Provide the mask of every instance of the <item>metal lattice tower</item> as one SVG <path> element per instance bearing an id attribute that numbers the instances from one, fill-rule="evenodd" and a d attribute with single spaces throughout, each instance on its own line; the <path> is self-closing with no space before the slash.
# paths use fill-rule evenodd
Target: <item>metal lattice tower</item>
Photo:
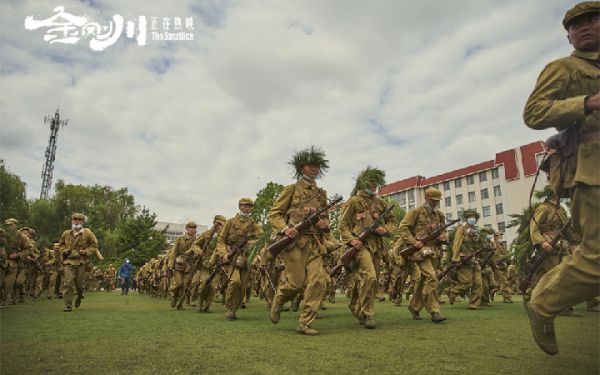
<path id="1" fill-rule="evenodd" d="M 44 124 L 50 124 L 50 138 L 45 153 L 45 164 L 41 175 L 42 179 L 42 185 L 40 194 L 40 198 L 47 199 L 49 194 L 52 183 L 54 165 L 57 143 L 57 137 L 60 126 L 67 126 L 68 120 L 60 120 L 59 110 L 57 109 L 54 117 L 46 116 L 44 118 Z"/>

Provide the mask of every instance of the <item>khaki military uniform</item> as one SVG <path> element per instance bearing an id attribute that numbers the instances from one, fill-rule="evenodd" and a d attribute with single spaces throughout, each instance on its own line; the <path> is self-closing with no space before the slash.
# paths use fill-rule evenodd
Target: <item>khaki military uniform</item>
<path id="1" fill-rule="evenodd" d="M 4 272 L 4 279 L 2 283 L 4 288 L 4 292 L 1 297 L 0 302 L 0 306 L 5 306 L 7 298 L 10 298 L 12 303 L 16 303 L 15 292 L 15 287 L 19 290 L 18 280 L 21 280 L 21 286 L 24 279 L 18 276 L 23 268 L 23 263 L 27 256 L 33 255 L 33 245 L 27 236 L 26 236 L 19 231 L 8 228 L 0 233 L 0 262 L 3 266 Z M 2 248 L 2 242 L 4 245 Z"/>
<path id="2" fill-rule="evenodd" d="M 324 233 L 312 224 L 308 229 L 300 233 L 296 240 L 287 248 L 280 255 L 285 266 L 285 281 L 280 283 L 274 303 L 279 306 L 291 301 L 304 289 L 304 304 L 299 320 L 300 326 L 309 326 L 316 317 L 326 286 L 322 278 L 323 262 L 323 256 L 326 252 L 324 244 Z M 273 229 L 273 233 L 282 233 L 287 226 L 293 226 L 300 223 L 307 215 L 327 205 L 327 198 L 325 190 L 317 187 L 315 182 L 301 179 L 294 184 L 284 187 L 278 199 L 273 205 L 269 213 L 269 221 Z M 328 222 L 327 214 L 323 214 L 321 220 Z"/>
<path id="3" fill-rule="evenodd" d="M 191 272 L 192 268 L 191 260 L 195 251 L 194 244 L 196 238 L 187 234 L 185 234 L 176 239 L 171 251 L 170 250 L 168 265 L 169 269 L 174 270 L 171 282 L 170 290 L 172 299 L 171 303 L 171 307 L 175 307 L 181 309 L 186 298 L 186 294 L 188 292 L 192 276 Z"/>
<path id="4" fill-rule="evenodd" d="M 79 302 L 84 298 L 84 292 L 86 272 L 88 264 L 88 257 L 95 255 L 98 250 L 98 243 L 96 238 L 92 231 L 88 228 L 84 228 L 78 232 L 71 230 L 64 231 L 59 242 L 59 248 L 62 255 L 63 270 L 62 289 L 63 298 L 66 309 L 71 309 L 73 304 L 73 296 L 76 291 Z M 80 251 L 84 251 L 84 255 L 80 255 Z"/>
<path id="5" fill-rule="evenodd" d="M 196 279 L 196 284 L 195 293 L 197 297 L 197 311 L 206 312 L 210 311 L 210 306 L 213 300 L 214 300 L 217 278 L 213 278 L 210 285 L 205 286 L 205 282 L 210 275 L 211 261 L 214 252 L 212 243 L 216 240 L 220 232 L 212 229 L 206 231 L 201 234 L 196 242 L 196 244 L 202 255 L 200 259 L 195 259 L 197 266 L 196 274 L 194 276 Z"/>
<path id="6" fill-rule="evenodd" d="M 503 296 L 503 302 L 512 302 L 512 294 L 508 277 L 508 259 L 510 255 L 504 243 L 500 242 L 496 242 L 494 246 L 495 246 L 495 250 L 494 254 L 492 258 L 495 265 L 494 275 L 499 293 Z"/>
<path id="7" fill-rule="evenodd" d="M 106 288 L 106 292 L 110 292 L 114 290 L 115 288 L 116 272 L 117 272 L 115 267 L 113 265 L 112 267 L 108 267 L 106 271 L 105 272 L 105 278 L 107 287 Z"/>
<path id="8" fill-rule="evenodd" d="M 557 60 L 547 65 L 539 77 L 535 88 L 527 102 L 524 112 L 525 123 L 531 128 L 542 129 L 553 127 L 560 129 L 576 126 L 577 145 L 577 164 L 575 170 L 568 168 L 573 178 L 562 186 L 571 189 L 571 210 L 575 232 L 581 236 L 581 242 L 572 255 L 566 256 L 559 265 L 544 275 L 533 292 L 530 304 L 531 308 L 549 319 L 569 307 L 599 295 L 600 287 L 600 171 L 597 164 L 600 159 L 600 111 L 584 112 L 584 97 L 596 94 L 599 90 L 598 82 L 600 75 L 599 52 L 588 52 L 574 51 L 571 56 Z"/>
<path id="9" fill-rule="evenodd" d="M 248 256 L 247 252 L 251 247 L 255 240 L 249 240 L 245 245 L 235 256 L 231 258 L 225 269 L 228 275 L 229 281 L 226 292 L 226 306 L 229 314 L 235 316 L 235 312 L 239 309 L 243 302 L 244 292 L 247 286 L 249 274 Z M 230 252 L 232 248 L 238 246 L 244 238 L 249 237 L 257 238 L 262 234 L 262 230 L 251 217 L 247 217 L 237 214 L 234 218 L 227 220 L 220 232 L 217 240 L 216 253 L 221 257 Z"/>
<path id="10" fill-rule="evenodd" d="M 480 260 L 473 258 L 457 269 L 457 283 L 450 289 L 451 298 L 456 295 L 464 296 L 470 290 L 468 306 L 472 309 L 477 309 L 481 303 L 483 291 Z M 472 227 L 465 223 L 457 228 L 452 247 L 452 262 L 459 262 L 462 257 L 470 256 L 479 250 L 479 232 L 476 227 Z"/>
<path id="11" fill-rule="evenodd" d="M 413 279 L 414 290 L 409 309 L 419 312 L 424 306 L 428 313 L 432 314 L 440 312 L 439 301 L 436 291 L 437 279 L 434 266 L 435 258 L 439 257 L 441 253 L 440 245 L 437 238 L 427 243 L 409 259 L 416 265 L 420 274 L 420 279 Z M 399 235 L 406 246 L 414 245 L 418 238 L 422 238 L 426 236 L 438 227 L 445 225 L 446 220 L 444 214 L 438 210 L 433 210 L 426 205 L 422 205 L 409 211 L 405 216 L 400 224 L 399 231 Z"/>
<path id="12" fill-rule="evenodd" d="M 374 234 L 363 243 L 363 248 L 356 254 L 355 263 L 356 279 L 355 298 L 351 298 L 350 308 L 355 316 L 359 319 L 371 318 L 375 315 L 374 302 L 377 291 L 377 284 L 380 262 L 386 250 L 381 236 Z M 365 191 L 361 191 L 349 199 L 340 219 L 339 227 L 342 243 L 350 243 L 353 239 L 357 239 L 360 234 L 381 216 L 387 205 L 381 198 L 370 196 Z M 381 225 L 390 233 L 395 229 L 396 219 L 390 211 Z"/>

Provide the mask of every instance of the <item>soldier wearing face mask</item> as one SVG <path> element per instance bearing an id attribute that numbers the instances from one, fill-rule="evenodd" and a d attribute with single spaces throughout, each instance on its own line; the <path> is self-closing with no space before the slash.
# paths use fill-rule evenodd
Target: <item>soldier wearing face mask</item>
<path id="1" fill-rule="evenodd" d="M 74 291 L 77 295 L 75 302 L 75 308 L 79 307 L 84 296 L 85 279 L 88 260 L 90 256 L 98 254 L 98 242 L 93 232 L 88 228 L 83 227 L 85 216 L 79 213 L 72 214 L 72 228 L 63 232 L 59 242 L 59 250 L 62 255 L 63 265 L 62 293 L 65 306 L 64 311 L 68 312 L 72 311 L 73 299 Z"/>
<path id="2" fill-rule="evenodd" d="M 445 215 L 438 209 L 442 194 L 438 189 L 428 188 L 425 192 L 425 204 L 409 211 L 400 223 L 399 234 L 405 245 L 410 245 L 420 249 L 408 259 L 419 269 L 421 276 L 414 288 L 414 293 L 408 308 L 414 320 L 421 320 L 420 310 L 424 307 L 431 316 L 432 321 L 438 323 L 448 319 L 440 313 L 439 301 L 436 291 L 437 279 L 434 265 L 441 252 L 441 241 L 446 239 L 446 233 L 442 233 L 439 237 L 431 241 L 424 243 L 417 239 L 424 238 L 439 227 L 445 225 L 446 221 Z"/>
<path id="3" fill-rule="evenodd" d="M 451 304 L 457 295 L 465 296 L 470 289 L 470 294 L 468 304 L 468 308 L 472 310 L 479 310 L 483 291 L 480 261 L 473 258 L 460 266 L 457 270 L 457 276 L 458 282 L 450 291 L 450 296 Z M 463 215 L 467 222 L 458 227 L 456 231 L 452 248 L 452 262 L 456 264 L 460 263 L 462 257 L 466 257 L 475 253 L 479 250 L 480 244 L 480 234 L 476 224 L 480 215 L 474 210 L 466 210 Z"/>
<path id="4" fill-rule="evenodd" d="M 229 277 L 229 281 L 226 292 L 226 318 L 229 320 L 237 320 L 236 312 L 241 307 L 243 300 L 243 295 L 249 280 L 249 275 L 248 252 L 252 247 L 256 240 L 249 240 L 230 260 L 230 253 L 232 249 L 240 244 L 246 238 L 258 238 L 262 233 L 261 229 L 251 216 L 251 213 L 254 203 L 251 198 L 241 198 L 238 203 L 239 213 L 234 217 L 226 221 L 219 234 L 215 251 L 217 255 L 222 257 L 223 262 L 227 265 L 225 269 Z"/>

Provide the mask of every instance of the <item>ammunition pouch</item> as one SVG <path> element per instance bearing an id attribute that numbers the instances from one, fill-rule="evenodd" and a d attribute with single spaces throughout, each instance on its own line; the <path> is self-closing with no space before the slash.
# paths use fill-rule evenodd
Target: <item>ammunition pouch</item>
<path id="1" fill-rule="evenodd" d="M 186 260 L 185 258 L 181 256 L 177 256 L 175 261 L 174 268 L 177 271 L 181 271 L 181 272 L 185 271 L 186 264 Z"/>

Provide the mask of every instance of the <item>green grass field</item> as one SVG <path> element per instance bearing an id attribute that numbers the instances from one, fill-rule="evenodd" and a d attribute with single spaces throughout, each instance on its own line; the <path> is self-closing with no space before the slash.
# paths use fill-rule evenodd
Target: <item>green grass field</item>
<path id="1" fill-rule="evenodd" d="M 556 324 L 561 353 L 554 357 L 547 356 L 536 347 L 530 335 L 527 319 L 521 303 L 507 304 L 497 303 L 481 311 L 467 311 L 464 303 L 442 306 L 442 311 L 450 320 L 438 325 L 432 323 L 425 314 L 422 321 L 412 320 L 405 306 L 397 307 L 388 302 L 376 303 L 378 329 L 367 330 L 359 326 L 345 306 L 345 298 L 338 296 L 337 304 L 328 304 L 328 310 L 321 312 L 322 318 L 312 325 L 323 333 L 317 337 L 305 337 L 294 332 L 299 313 L 285 312 L 278 326 L 270 323 L 265 303 L 256 299 L 245 309 L 239 311 L 239 321 L 225 321 L 223 307 L 215 303 L 212 314 L 199 314 L 192 307 L 182 311 L 171 310 L 166 300 L 155 299 L 133 292 L 128 296 L 112 293 L 88 293 L 80 308 L 71 313 L 62 313 L 62 300 L 28 300 L 26 304 L 11 306 L 0 312 L 0 356 L 2 374 L 197 374 L 214 373 L 275 374 L 347 374 L 352 373 L 401 374 L 598 374 L 600 370 L 599 313 L 586 312 L 584 318 L 558 317 Z"/>

